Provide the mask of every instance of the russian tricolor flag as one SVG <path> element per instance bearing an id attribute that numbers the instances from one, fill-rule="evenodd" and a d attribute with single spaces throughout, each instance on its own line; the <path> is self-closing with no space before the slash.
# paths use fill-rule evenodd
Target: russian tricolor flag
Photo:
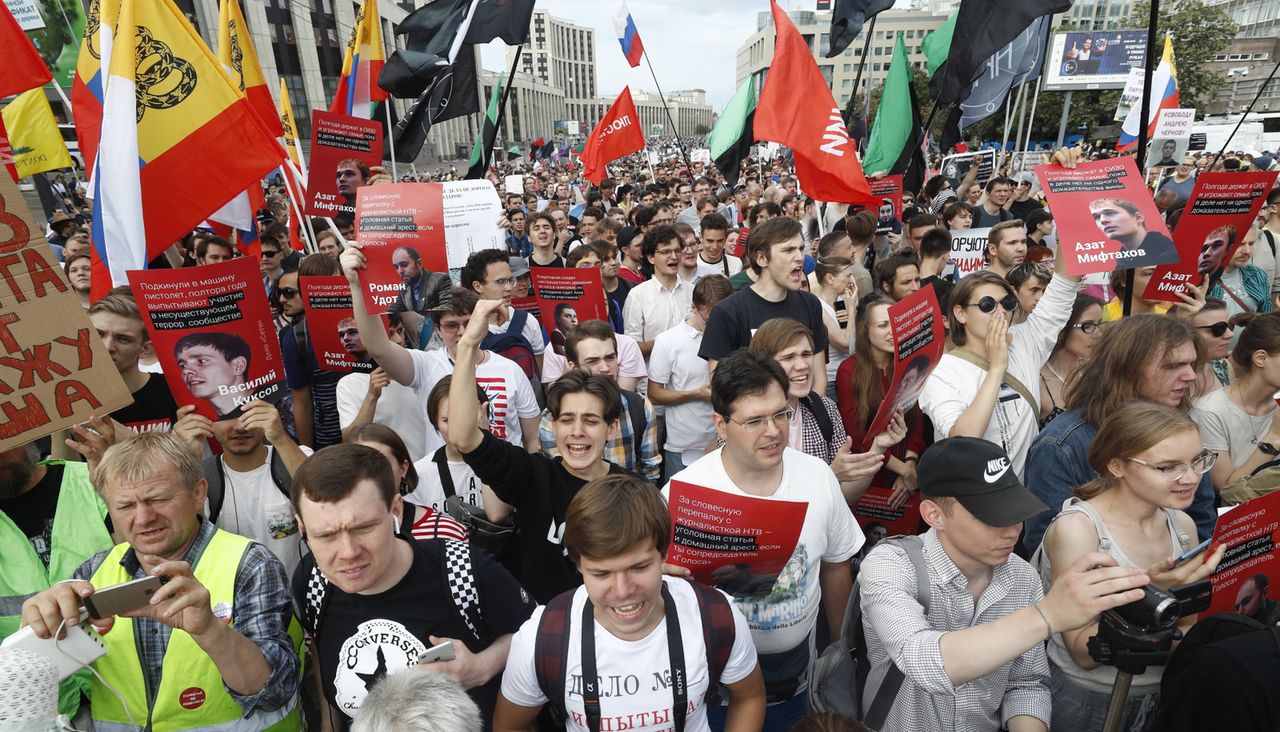
<path id="1" fill-rule="evenodd" d="M 638 67 L 644 52 L 644 47 L 633 19 L 624 1 L 620 5 L 614 19 L 615 29 L 624 54 L 631 67 Z"/>
<path id="2" fill-rule="evenodd" d="M 1171 36 L 1166 34 L 1162 59 L 1153 75 L 1150 96 L 1150 116 L 1148 120 L 1148 139 L 1154 132 L 1161 110 L 1179 108 L 1179 94 L 1175 59 Z M 1116 146 L 1117 150 L 1125 151 L 1136 147 L 1141 125 L 1141 109 L 1139 104 L 1135 104 L 1129 111 L 1123 123 L 1122 132 Z"/>

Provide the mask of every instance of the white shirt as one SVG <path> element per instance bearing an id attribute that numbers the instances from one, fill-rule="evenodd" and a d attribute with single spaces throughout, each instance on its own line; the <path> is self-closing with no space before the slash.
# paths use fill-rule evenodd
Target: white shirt
<path id="1" fill-rule="evenodd" d="M 742 270 L 742 266 L 740 258 L 729 256 L 727 252 L 722 255 L 721 261 L 716 263 L 710 263 L 703 260 L 700 253 L 698 260 L 697 279 L 713 274 L 727 277 L 731 277 Z"/>
<path id="2" fill-rule="evenodd" d="M 673 690 L 661 680 L 668 678 L 671 665 L 667 639 L 667 623 L 664 617 L 650 633 L 638 641 L 624 641 L 613 635 L 598 621 L 594 629 L 598 675 L 604 682 L 600 685 L 601 729 L 640 732 L 665 732 L 672 729 Z M 687 581 L 662 577 L 676 605 L 685 660 L 689 710 L 684 728 L 689 732 L 705 732 L 709 729 L 704 701 L 708 685 L 707 655 L 701 623 L 701 612 L 692 589 Z M 502 680 L 502 696 L 516 705 L 536 708 L 549 702 L 537 681 L 534 652 L 538 628 L 545 607 L 539 607 L 514 636 Z M 580 686 L 582 672 L 581 619 L 587 596 L 585 586 L 576 589 L 571 610 L 563 705 L 567 712 L 566 729 L 570 732 L 584 732 L 588 729 Z M 758 659 L 743 614 L 733 609 L 735 628 L 734 645 L 720 679 L 723 684 L 734 684 L 750 676 Z"/>
<path id="3" fill-rule="evenodd" d="M 528 378 L 520 367 L 510 360 L 491 352 L 483 352 L 486 360 L 476 365 L 476 382 L 485 391 L 489 401 L 489 431 L 496 437 L 517 446 L 523 446 L 520 419 L 538 418 L 541 413 Z M 420 394 L 428 394 L 441 379 L 453 373 L 454 365 L 444 348 L 429 351 L 407 350 L 414 364 L 414 379 L 410 387 Z M 444 444 L 438 432 L 428 429 L 428 446 L 426 454 L 431 454 Z M 425 411 L 426 397 L 420 401 L 420 407 Z"/>
<path id="4" fill-rule="evenodd" d="M 1014 337 L 1009 347 L 1007 372 L 1028 388 L 1034 398 L 1038 395 L 1039 372 L 1049 356 L 1060 332 L 1067 324 L 1078 284 L 1060 276 L 1055 276 L 1046 288 L 1044 295 L 1026 322 L 1010 331 Z M 948 436 L 955 423 L 972 402 L 986 374 L 985 370 L 952 354 L 944 354 L 925 383 L 919 402 L 923 411 L 933 421 L 938 438 Z M 1038 404 L 1029 404 L 1006 384 L 1001 384 L 994 412 L 982 437 L 1005 449 L 1020 479 L 1024 476 L 1027 453 L 1038 432 Z"/>
<path id="5" fill-rule="evenodd" d="M 642 384 L 648 373 L 643 356 L 636 339 L 624 334 L 615 333 L 616 344 L 619 367 L 619 377 L 640 379 Z M 541 380 L 544 384 L 554 383 L 567 369 L 567 359 L 551 350 L 544 352 L 544 359 Z"/>
<path id="6" fill-rule="evenodd" d="M 864 534 L 854 520 L 830 466 L 820 459 L 790 448 L 783 449 L 783 473 L 778 487 L 770 497 L 747 494 L 734 484 L 725 471 L 721 448 L 710 453 L 675 475 L 674 479 L 737 496 L 780 501 L 806 502 L 808 506 L 796 548 L 779 575 L 773 593 L 766 597 L 737 599 L 737 606 L 746 618 L 759 653 L 772 654 L 789 651 L 808 641 L 821 606 L 819 575 L 821 562 L 844 562 L 854 555 L 865 542 Z M 669 499 L 670 483 L 662 490 L 664 499 Z"/>
<path id="7" fill-rule="evenodd" d="M 657 336 L 650 359 L 649 379 L 672 390 L 689 392 L 708 384 L 708 363 L 697 355 L 704 332 L 693 327 L 686 321 Z M 706 447 L 716 434 L 712 419 L 712 408 L 709 400 L 698 400 L 665 407 L 667 438 L 664 449 L 682 455 L 684 464 L 689 464 L 703 456 Z"/>
<path id="8" fill-rule="evenodd" d="M 273 447 L 267 444 L 267 456 L 263 463 L 251 471 L 239 472 L 228 467 L 223 458 L 219 457 L 223 471 L 223 499 L 215 525 L 220 529 L 244 536 L 264 545 L 284 564 L 287 573 L 290 577 L 306 551 L 301 539 L 290 498 L 280 491 L 271 476 L 270 465 L 273 452 Z M 312 448 L 299 446 L 306 455 L 312 455 Z M 204 514 L 209 515 L 210 507 L 206 498 Z"/>
<path id="9" fill-rule="evenodd" d="M 541 327 L 536 317 L 528 315 L 521 334 L 530 345 L 535 356 L 543 354 L 545 347 Z M 488 327 L 489 332 L 495 334 L 502 334 L 507 332 L 515 315 L 515 308 L 507 306 L 507 320 L 500 325 L 490 323 Z"/>
<path id="10" fill-rule="evenodd" d="M 682 322 L 690 314 L 693 285 L 677 276 L 674 285 L 670 290 L 666 288 L 654 277 L 636 286 L 628 293 L 623 311 L 624 333 L 643 343 L 653 341 L 657 335 Z"/>
<path id="11" fill-rule="evenodd" d="M 425 408 L 425 395 L 420 395 L 411 388 L 391 380 L 383 390 L 376 403 L 372 421 L 392 428 L 403 440 L 413 460 L 422 459 L 427 453 L 428 432 L 434 432 L 434 428 L 428 429 Z M 368 391 L 370 376 L 365 373 L 351 373 L 341 378 L 336 386 L 336 399 L 340 427 L 344 429 L 351 425 L 358 414 Z"/>
<path id="12" fill-rule="evenodd" d="M 829 340 L 826 369 L 828 385 L 834 385 L 839 365 L 850 356 L 849 352 L 838 349 L 834 342 Z M 824 314 L 830 317 L 838 323 L 838 315 L 833 305 L 829 304 L 821 298 L 817 298 Z M 849 312 L 848 317 L 855 317 L 855 313 Z M 851 341 L 850 346 L 854 345 Z"/>
<path id="13" fill-rule="evenodd" d="M 404 498 L 418 505 L 429 506 L 438 511 L 444 511 L 447 498 L 445 494 L 438 464 L 434 453 L 415 462 L 414 467 L 419 479 L 417 487 Z M 445 460 L 450 475 L 455 494 L 471 505 L 483 507 L 483 484 L 470 466 L 464 461 Z"/>

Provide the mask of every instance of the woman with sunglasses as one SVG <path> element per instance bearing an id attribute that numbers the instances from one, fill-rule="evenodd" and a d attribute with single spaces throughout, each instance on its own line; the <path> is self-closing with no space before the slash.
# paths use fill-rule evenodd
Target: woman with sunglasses
<path id="1" fill-rule="evenodd" d="M 1196 394 L 1201 398 L 1223 387 L 1230 382 L 1228 362 L 1235 327 L 1227 311 L 1226 303 L 1218 298 L 1208 297 L 1205 302 L 1204 307 L 1192 317 L 1192 324 L 1195 328 L 1206 353 L 1206 363 L 1198 377 Z"/>
<path id="2" fill-rule="evenodd" d="M 1258 467 L 1280 455 L 1280 416 L 1275 396 L 1280 390 L 1280 313 L 1270 313 L 1243 320 L 1237 341 L 1230 355 L 1236 380 L 1224 388 L 1199 398 L 1190 413 L 1198 424 L 1205 447 L 1221 458 L 1210 474 L 1215 489 L 1220 493 L 1233 482 L 1249 475 Z"/>
<path id="3" fill-rule="evenodd" d="M 1003 447 L 1020 479 L 1024 474 L 1027 453 L 1037 433 L 1040 410 L 1038 389 L 1039 375 L 1069 319 L 1080 279 L 1061 271 L 1066 258 L 1059 258 L 1056 272 L 1029 318 L 1012 331 L 1009 326 L 1019 302 L 1011 284 L 991 270 L 980 270 L 961 279 L 951 293 L 946 313 L 949 336 L 955 348 L 943 356 L 926 382 L 919 403 L 924 413 L 933 421 L 936 437 L 978 436 Z"/>
<path id="4" fill-rule="evenodd" d="M 1101 334 L 1102 301 L 1090 295 L 1078 294 L 1066 326 L 1060 334 L 1049 358 L 1040 371 L 1040 400 L 1039 425 L 1041 429 L 1056 417 L 1065 411 L 1060 405 L 1065 403 L 1065 384 L 1083 361 L 1091 355 L 1094 346 Z"/>
<path id="5" fill-rule="evenodd" d="M 1202 475 L 1213 468 L 1217 454 L 1204 449 L 1194 422 L 1178 408 L 1136 399 L 1107 416 L 1088 451 L 1088 461 L 1098 478 L 1075 489 L 1046 533 L 1044 542 L 1032 559 L 1047 591 L 1055 578 L 1055 568 L 1067 568 L 1087 553 L 1109 553 L 1121 567 L 1145 568 L 1151 584 L 1166 590 L 1206 578 L 1215 570 L 1226 548 L 1222 544 L 1212 553 L 1175 566 L 1175 559 L 1197 544 L 1196 525 L 1185 511 L 1192 503 Z M 1087 648 L 1088 639 L 1098 634 L 1097 623 L 1076 630 L 1052 634 L 1049 641 L 1050 691 L 1053 698 L 1051 728 L 1067 730 L 1102 730 L 1117 670 L 1094 661 Z M 1163 666 L 1153 666 L 1133 677 L 1118 730 L 1145 730 L 1157 707 Z M 1193 614 L 1177 623 L 1184 632 L 1196 621 Z M 1045 617 L 1052 632 L 1054 619 Z"/>

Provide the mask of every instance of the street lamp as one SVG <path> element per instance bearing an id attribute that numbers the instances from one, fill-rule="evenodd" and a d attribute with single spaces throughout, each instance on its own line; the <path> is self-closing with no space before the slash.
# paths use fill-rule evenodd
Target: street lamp
<path id="1" fill-rule="evenodd" d="M 1235 102 L 1238 86 L 1240 79 L 1247 76 L 1249 71 L 1249 67 L 1235 67 L 1228 70 L 1226 77 L 1232 81 L 1231 91 L 1227 107 L 1227 117 L 1231 116 L 1234 112 Z"/>

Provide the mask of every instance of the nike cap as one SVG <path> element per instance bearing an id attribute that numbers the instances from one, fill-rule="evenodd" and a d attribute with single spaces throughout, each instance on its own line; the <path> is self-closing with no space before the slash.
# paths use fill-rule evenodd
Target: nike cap
<path id="1" fill-rule="evenodd" d="M 953 497 L 968 511 L 985 524 L 995 527 L 1013 526 L 1049 509 L 1047 505 L 1025 488 L 1017 476 L 1007 455 L 1001 447 L 984 439 L 968 437 L 942 439 L 925 451 L 920 460 L 917 473 L 919 490 L 924 498 Z"/>

